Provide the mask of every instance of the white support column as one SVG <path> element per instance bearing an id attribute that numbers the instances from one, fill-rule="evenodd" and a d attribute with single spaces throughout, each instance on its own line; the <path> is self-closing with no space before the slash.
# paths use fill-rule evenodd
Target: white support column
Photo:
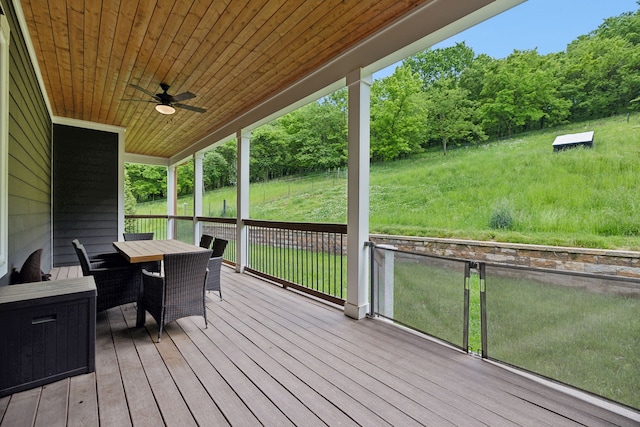
<path id="1" fill-rule="evenodd" d="M 358 69 L 347 75 L 348 97 L 348 205 L 347 238 L 348 245 L 347 254 L 347 298 L 344 309 L 345 315 L 357 319 L 365 317 L 368 310 L 368 289 L 369 285 L 367 272 L 369 263 L 368 248 L 365 244 L 369 237 L 369 163 L 370 141 L 370 97 L 371 75 L 363 76 L 362 70 Z"/>
<path id="2" fill-rule="evenodd" d="M 202 216 L 203 181 L 203 163 L 204 153 L 197 153 L 193 155 L 194 165 L 194 196 L 193 217 L 194 245 L 198 245 L 202 232 L 202 225 L 196 218 Z"/>
<path id="3" fill-rule="evenodd" d="M 177 203 L 176 194 L 177 194 L 176 181 L 177 174 L 176 173 L 176 166 L 172 165 L 167 168 L 167 213 L 170 217 L 176 215 L 176 201 Z M 175 219 L 169 219 L 167 223 L 167 239 L 171 239 L 175 238 L 174 234 L 175 224 Z"/>
<path id="4" fill-rule="evenodd" d="M 236 272 L 243 272 L 247 262 L 248 231 L 242 220 L 249 218 L 249 193 L 250 145 L 250 132 L 237 131 L 237 138 L 237 212 L 236 235 Z"/>

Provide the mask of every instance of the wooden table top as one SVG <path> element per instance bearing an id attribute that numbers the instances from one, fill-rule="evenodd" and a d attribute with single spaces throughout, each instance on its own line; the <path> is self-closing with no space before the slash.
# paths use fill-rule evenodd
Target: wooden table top
<path id="1" fill-rule="evenodd" d="M 136 241 L 122 241 L 114 242 L 113 245 L 117 251 L 127 259 L 131 263 L 136 263 L 163 260 L 165 254 L 201 251 L 208 250 L 197 246 L 182 242 L 178 240 L 138 240 Z"/>

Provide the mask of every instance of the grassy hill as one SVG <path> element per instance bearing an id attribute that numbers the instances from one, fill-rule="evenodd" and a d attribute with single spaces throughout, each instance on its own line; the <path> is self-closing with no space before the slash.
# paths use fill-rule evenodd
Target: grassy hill
<path id="1" fill-rule="evenodd" d="M 570 246 L 640 250 L 640 116 L 634 115 L 628 121 L 625 115 L 520 135 L 512 139 L 450 150 L 445 157 L 441 151 L 430 152 L 402 161 L 372 165 L 370 177 L 370 231 L 374 233 L 461 238 Z M 252 184 L 250 192 L 252 219 L 346 223 L 346 170 L 308 177 Z M 205 216 L 222 216 L 223 199 L 227 204 L 226 216 L 235 216 L 235 188 L 206 192 L 203 203 Z M 554 153 L 551 144 L 557 135 L 595 130 L 594 148 L 581 148 Z M 138 214 L 166 212 L 166 203 L 138 204 Z M 180 212 L 190 214 L 190 197 L 179 200 Z"/>

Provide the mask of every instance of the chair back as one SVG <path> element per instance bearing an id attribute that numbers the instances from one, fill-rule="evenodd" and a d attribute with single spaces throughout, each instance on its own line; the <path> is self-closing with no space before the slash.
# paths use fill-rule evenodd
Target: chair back
<path id="1" fill-rule="evenodd" d="M 78 240 L 79 239 L 74 239 L 72 242 L 75 251 L 80 263 L 82 270 L 84 276 L 88 276 L 90 273 L 90 265 L 89 258 L 84 247 Z"/>
<path id="2" fill-rule="evenodd" d="M 211 250 L 203 251 L 189 252 L 164 255 L 164 275 L 167 285 L 170 283 L 195 283 L 202 287 L 204 283 L 208 262 L 211 256 Z"/>
<path id="3" fill-rule="evenodd" d="M 153 240 L 154 236 L 154 235 L 153 231 L 149 233 L 123 233 L 124 240 L 127 241 L 148 240 Z"/>
<path id="4" fill-rule="evenodd" d="M 204 309 L 205 283 L 207 275 L 207 268 L 212 250 L 202 251 L 174 254 L 165 254 L 164 259 L 164 290 L 165 320 L 170 321 L 194 310 L 198 313 Z"/>
<path id="5" fill-rule="evenodd" d="M 209 249 L 214 238 L 213 236 L 205 234 L 204 233 L 201 237 L 199 245 L 202 248 Z"/>
<path id="6" fill-rule="evenodd" d="M 212 255 L 214 257 L 222 257 L 224 253 L 226 247 L 228 243 L 228 241 L 224 239 L 216 238 L 214 239 L 212 250 L 213 250 Z"/>

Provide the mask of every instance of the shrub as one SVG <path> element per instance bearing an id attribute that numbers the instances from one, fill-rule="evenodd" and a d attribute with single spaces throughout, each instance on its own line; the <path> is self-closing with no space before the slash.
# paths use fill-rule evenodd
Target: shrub
<path id="1" fill-rule="evenodd" d="M 512 228 L 513 224 L 513 209 L 509 202 L 505 200 L 503 200 L 494 208 L 490 220 L 490 225 L 491 229 L 501 229 L 508 230 Z"/>

